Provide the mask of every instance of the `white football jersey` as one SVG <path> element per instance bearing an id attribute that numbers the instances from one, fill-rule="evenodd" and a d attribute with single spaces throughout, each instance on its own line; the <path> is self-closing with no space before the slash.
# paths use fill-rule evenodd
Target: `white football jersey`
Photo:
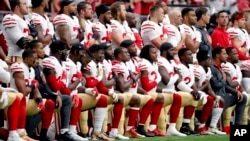
<path id="1" fill-rule="evenodd" d="M 90 74 L 91 76 L 96 78 L 98 75 L 98 68 L 101 68 L 99 69 L 103 68 L 103 63 L 100 63 L 96 64 L 92 59 L 87 65 L 85 68 L 86 70 L 90 71 Z"/>
<path id="2" fill-rule="evenodd" d="M 168 32 L 168 37 L 167 41 L 173 45 L 175 48 L 181 40 L 181 34 L 178 28 L 175 26 L 171 24 L 169 24 L 165 26 L 167 28 Z"/>
<path id="3" fill-rule="evenodd" d="M 85 23 L 85 27 L 84 36 L 84 40 L 82 41 L 86 48 L 89 48 L 90 46 L 90 40 L 91 40 L 93 36 L 92 25 L 93 24 L 90 20 L 86 20 L 84 21 Z"/>
<path id="4" fill-rule="evenodd" d="M 138 57 L 133 58 L 131 59 L 127 62 L 126 63 L 127 68 L 132 72 L 134 76 L 138 75 L 140 73 L 138 63 L 140 63 L 140 61 L 143 61 Z M 129 92 L 132 93 L 137 93 L 138 87 L 138 82 L 140 81 L 135 82 L 137 83 L 133 83 L 129 89 Z"/>
<path id="5" fill-rule="evenodd" d="M 108 60 L 104 59 L 103 62 L 103 67 L 106 81 L 107 80 L 111 80 L 113 78 L 112 71 L 112 64 L 111 60 Z"/>
<path id="6" fill-rule="evenodd" d="M 112 30 L 110 25 L 106 24 L 107 25 L 103 25 L 103 24 L 99 22 L 95 22 L 93 25 L 93 28 L 99 33 L 102 44 L 104 42 L 110 42 L 110 44 L 112 40 L 112 36 L 111 34 Z"/>
<path id="7" fill-rule="evenodd" d="M 10 83 L 10 87 L 17 90 L 18 91 L 13 74 L 17 72 L 22 72 L 24 76 L 25 81 L 25 85 L 28 86 L 32 84 L 31 82 L 35 79 L 35 72 L 33 68 L 31 67 L 29 68 L 25 63 L 21 62 L 22 63 L 15 63 L 11 65 L 10 70 L 11 74 Z"/>
<path id="8" fill-rule="evenodd" d="M 228 33 L 231 39 L 234 38 L 238 37 L 238 38 L 240 42 L 241 47 L 247 47 L 249 50 L 249 39 L 247 31 L 244 29 L 237 28 L 233 27 L 231 27 L 227 29 L 227 33 Z"/>
<path id="9" fill-rule="evenodd" d="M 158 67 L 159 66 L 161 66 L 165 68 L 168 72 L 170 79 L 170 81 L 168 81 L 172 83 L 169 83 L 166 86 L 161 80 L 160 83 L 158 84 L 160 88 L 165 89 L 171 89 L 175 90 L 175 83 L 179 77 L 179 75 L 175 73 L 174 68 L 166 58 L 159 56 L 157 60 Z"/>
<path id="10" fill-rule="evenodd" d="M 40 25 L 42 28 L 43 35 L 51 35 L 53 38 L 54 34 L 54 30 L 53 25 L 50 21 L 48 17 L 46 15 L 42 16 L 36 13 L 33 13 L 31 14 L 34 25 Z M 44 48 L 45 53 L 46 55 L 50 55 L 50 50 L 49 45 L 46 45 Z"/>
<path id="11" fill-rule="evenodd" d="M 156 81 L 157 85 L 161 80 L 161 75 L 159 74 L 158 67 L 157 63 L 151 63 L 147 60 L 146 59 L 142 59 L 142 61 L 138 64 L 140 68 L 141 71 L 148 71 L 149 77 L 148 75 L 149 81 L 153 82 L 151 81 Z M 154 87 L 156 88 L 151 89 L 149 92 L 156 92 L 157 86 Z"/>
<path id="12" fill-rule="evenodd" d="M 128 37 L 132 40 L 134 41 L 135 39 L 133 33 L 129 27 L 128 26 L 127 22 L 125 21 L 121 24 L 119 21 L 115 20 L 111 20 L 111 27 L 112 31 L 115 30 L 119 30 L 121 32 L 122 38 Z M 113 41 L 112 44 L 114 47 L 119 47 L 119 45 L 116 45 Z"/>
<path id="13" fill-rule="evenodd" d="M 55 27 L 55 29 L 60 25 L 68 25 L 69 27 L 70 32 L 71 36 L 71 39 L 76 39 L 78 34 L 79 34 L 78 30 L 80 29 L 79 21 L 77 17 L 75 16 L 70 17 L 70 16 L 64 14 L 60 14 L 56 16 L 55 16 L 53 20 L 53 23 Z M 59 39 L 59 37 L 58 33 L 55 33 L 56 38 Z"/>
<path id="14" fill-rule="evenodd" d="M 156 38 L 160 37 L 161 40 L 167 40 L 167 33 L 164 33 L 163 26 L 151 21 L 144 21 L 141 26 L 141 35 L 143 42 L 144 45 L 152 45 L 154 46 L 151 41 Z"/>
<path id="15" fill-rule="evenodd" d="M 109 81 L 113 78 L 112 69 L 112 64 L 111 60 L 108 60 L 104 59 L 103 62 L 104 76 L 106 77 L 104 79 L 108 81 Z M 109 89 L 115 89 L 113 87 Z"/>
<path id="16" fill-rule="evenodd" d="M 194 74 L 195 78 L 197 78 L 199 80 L 198 85 L 198 87 L 202 87 L 205 83 L 208 79 L 208 83 L 209 82 L 212 76 L 211 70 L 209 67 L 207 73 L 202 66 L 198 65 L 194 65 Z"/>
<path id="17" fill-rule="evenodd" d="M 3 34 L 5 38 L 8 48 L 8 56 L 17 56 L 22 57 L 22 52 L 23 54 L 24 49 L 22 49 L 16 45 L 17 41 L 22 37 L 28 37 L 28 36 L 30 33 L 29 27 L 28 26 L 27 21 L 26 21 L 22 18 L 15 14 L 9 14 L 5 16 L 4 17 L 2 21 L 2 28 Z"/>
<path id="18" fill-rule="evenodd" d="M 180 73 L 182 76 L 182 80 L 190 87 L 192 87 L 195 81 L 193 80 L 195 79 L 194 76 L 194 66 L 191 64 L 190 63 L 188 67 L 182 64 L 179 64 L 175 67 L 177 67 L 180 72 Z"/>
<path id="19" fill-rule="evenodd" d="M 68 82 L 67 72 L 69 71 L 69 68 L 67 67 L 65 62 L 63 60 L 61 65 L 57 58 L 53 57 L 55 56 L 50 56 L 42 60 L 42 66 L 45 68 L 47 68 L 55 70 L 56 74 L 56 78 L 59 79 L 67 86 Z"/>
<path id="20" fill-rule="evenodd" d="M 183 24 L 179 26 L 180 30 L 181 33 L 185 33 L 185 34 L 190 36 L 193 41 L 196 42 L 196 41 L 201 42 L 201 33 L 199 31 L 198 32 L 194 26 L 191 26 L 191 27 L 185 24 Z M 197 62 L 196 53 L 194 53 L 193 56 L 193 61 L 196 62 Z M 198 51 L 199 50 L 195 51 L 198 52 Z"/>
<path id="21" fill-rule="evenodd" d="M 181 33 L 185 33 L 187 35 L 191 36 L 191 38 L 193 41 L 197 41 L 198 40 L 197 37 L 196 32 L 196 28 L 193 26 L 191 27 L 185 24 L 181 24 L 183 25 L 179 25 L 180 31 Z"/>
<path id="22" fill-rule="evenodd" d="M 228 75 L 229 73 L 232 79 L 232 81 L 238 81 L 239 84 L 241 84 L 242 80 L 242 73 L 240 68 L 237 64 L 233 64 L 229 62 L 225 62 L 227 63 L 223 63 L 222 62 L 221 67 L 223 71 L 228 73 Z"/>
<path id="23" fill-rule="evenodd" d="M 130 81 L 131 79 L 129 72 L 129 68 L 127 66 L 124 62 L 116 61 L 118 60 L 113 60 L 112 63 L 113 67 L 112 68 L 116 74 L 122 74 L 124 78 L 124 81 Z M 136 85 L 138 84 L 132 84 L 131 87 L 132 89 L 131 90 L 135 87 L 137 87 Z M 125 93 L 128 92 L 130 92 L 130 87 L 129 90 L 125 91 Z M 136 94 L 137 92 L 137 91 L 135 92 Z M 135 91 L 132 91 L 133 92 Z"/>
<path id="24" fill-rule="evenodd" d="M 71 83 L 74 83 L 76 78 L 73 76 L 79 72 L 81 72 L 81 63 L 79 62 L 78 61 L 76 65 L 70 58 L 67 58 L 66 62 L 65 63 L 67 69 L 68 67 L 67 76 L 67 81 L 69 86 Z M 71 91 L 71 95 L 74 95 L 78 93 L 77 88 L 80 86 L 82 85 L 80 84 L 75 88 L 77 89 L 75 89 Z"/>

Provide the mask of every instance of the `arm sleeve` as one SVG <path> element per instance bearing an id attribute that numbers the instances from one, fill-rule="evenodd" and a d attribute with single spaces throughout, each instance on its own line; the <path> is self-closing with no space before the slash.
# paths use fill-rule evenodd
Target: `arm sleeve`
<path id="1" fill-rule="evenodd" d="M 87 77 L 86 80 L 86 85 L 85 83 L 86 88 L 93 88 L 97 85 L 99 81 L 94 77 Z"/>
<path id="2" fill-rule="evenodd" d="M 242 60 L 249 60 L 250 58 L 240 51 L 239 48 L 235 47 L 235 49 L 236 49 L 239 56 L 239 59 Z"/>
<path id="3" fill-rule="evenodd" d="M 103 94 L 108 94 L 109 93 L 109 89 L 104 85 L 103 81 L 100 81 L 97 86 L 98 92 L 102 93 Z"/>
<path id="4" fill-rule="evenodd" d="M 47 77 L 47 82 L 50 87 L 52 91 L 56 92 L 60 90 L 65 84 L 59 80 L 55 78 L 57 77 L 55 75 L 51 75 Z"/>
<path id="5" fill-rule="evenodd" d="M 149 76 L 144 76 L 142 77 L 141 78 L 141 84 L 143 89 L 147 91 L 149 91 L 155 87 L 156 87 L 157 84 L 156 81 L 151 81 L 151 83 L 148 77 Z"/>

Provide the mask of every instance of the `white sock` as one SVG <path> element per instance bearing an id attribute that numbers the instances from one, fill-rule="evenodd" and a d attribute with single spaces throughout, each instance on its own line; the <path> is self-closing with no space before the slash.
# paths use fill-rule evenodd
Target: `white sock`
<path id="1" fill-rule="evenodd" d="M 116 128 L 111 128 L 111 131 L 110 132 L 115 135 L 118 134 L 118 129 Z"/>
<path id="2" fill-rule="evenodd" d="M 156 125 L 150 125 L 149 128 L 150 131 L 152 131 L 156 129 Z"/>
<path id="3" fill-rule="evenodd" d="M 170 123 L 168 128 L 169 130 L 174 129 L 176 129 L 176 123 Z"/>
<path id="4" fill-rule="evenodd" d="M 95 110 L 94 114 L 95 118 L 94 127 L 94 132 L 101 132 L 103 123 L 104 120 L 107 112 L 107 108 L 105 107 L 106 108 L 101 107 L 103 108 L 97 107 Z"/>
<path id="5" fill-rule="evenodd" d="M 25 132 L 26 134 L 25 129 L 17 129 L 17 133 L 19 134 Z"/>
<path id="6" fill-rule="evenodd" d="M 190 123 L 191 120 L 186 118 L 183 118 L 183 123 Z"/>
<path id="7" fill-rule="evenodd" d="M 212 113 L 211 122 L 210 123 L 210 127 L 214 128 L 218 127 L 216 126 L 218 122 L 218 121 L 220 118 L 223 111 L 223 108 L 213 108 Z"/>
<path id="8" fill-rule="evenodd" d="M 126 129 L 126 131 L 128 131 L 134 127 L 132 126 L 127 126 Z"/>
<path id="9" fill-rule="evenodd" d="M 70 125 L 69 127 L 69 131 L 75 133 L 76 133 L 76 125 Z"/>
<path id="10" fill-rule="evenodd" d="M 9 131 L 9 137 L 16 137 L 18 135 L 16 130 L 11 130 L 13 131 Z"/>
<path id="11" fill-rule="evenodd" d="M 200 125 L 199 123 L 199 128 L 201 128 L 205 126 L 205 123 L 201 123 Z"/>
<path id="12" fill-rule="evenodd" d="M 70 131 L 66 128 L 64 129 L 60 129 L 60 134 L 64 134 L 65 132 Z"/>

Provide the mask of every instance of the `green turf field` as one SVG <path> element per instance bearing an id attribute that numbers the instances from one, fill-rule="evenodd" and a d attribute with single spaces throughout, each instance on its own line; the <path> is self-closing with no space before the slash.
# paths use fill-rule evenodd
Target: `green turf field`
<path id="1" fill-rule="evenodd" d="M 138 140 L 143 141 L 229 141 L 229 135 L 201 135 L 197 136 L 193 136 L 181 137 L 176 137 L 172 136 L 168 137 L 155 137 L 139 139 L 134 139 L 130 138 L 129 141 L 140 141 Z"/>

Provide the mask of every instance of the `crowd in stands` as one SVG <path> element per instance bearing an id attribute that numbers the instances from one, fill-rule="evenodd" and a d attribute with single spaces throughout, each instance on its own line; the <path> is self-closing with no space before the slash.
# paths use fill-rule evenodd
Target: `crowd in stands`
<path id="1" fill-rule="evenodd" d="M 250 35 L 250 14 L 248 0 L 212 0 L 208 1 L 198 0 L 178 0 L 174 1 L 162 0 L 123 1 L 99 0 L 86 1 L 78 0 L 7 0 L 2 8 L 6 10 L 10 9 L 10 13 L 5 15 L 1 21 L 0 47 L 0 118 L 0 139 L 10 141 L 50 141 L 54 140 L 65 141 L 71 141 L 102 140 L 109 141 L 117 139 L 126 140 L 133 138 L 140 138 L 160 136 L 166 137 L 173 136 L 185 137 L 191 135 L 211 135 L 215 134 L 224 135 L 230 134 L 230 125 L 249 125 L 250 89 Z M 178 8 L 168 8 L 169 4 L 192 4 L 201 6 L 193 8 L 189 6 Z M 223 5 L 215 10 L 203 5 L 215 3 L 219 6 L 218 1 Z M 52 6 L 55 11 L 53 14 L 47 15 Z M 234 5 L 237 10 L 232 11 Z"/>

